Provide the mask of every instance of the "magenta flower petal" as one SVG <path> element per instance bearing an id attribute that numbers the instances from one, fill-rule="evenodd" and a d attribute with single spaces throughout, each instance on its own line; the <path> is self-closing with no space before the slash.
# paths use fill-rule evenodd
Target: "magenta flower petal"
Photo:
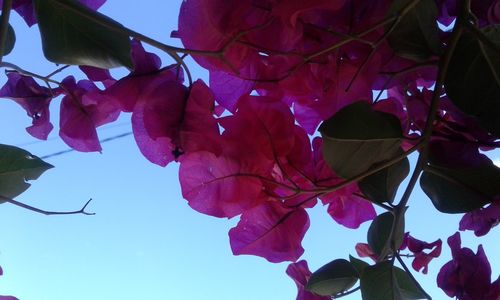
<path id="1" fill-rule="evenodd" d="M 78 151 L 86 152 L 101 151 L 100 143 L 97 135 L 96 128 L 107 123 L 112 122 L 118 118 L 120 112 L 117 104 L 109 97 L 105 95 L 90 81 L 82 80 L 76 83 L 73 77 L 70 76 L 63 80 L 63 85 L 67 94 L 66 94 L 61 102 L 60 117 L 60 130 L 59 135 L 69 146 Z"/>
<path id="2" fill-rule="evenodd" d="M 439 287 L 450 297 L 457 297 L 460 299 L 483 299 L 489 294 L 491 289 L 497 288 L 491 284 L 491 268 L 483 249 L 480 244 L 475 255 L 471 249 L 461 247 L 461 242 L 459 233 L 458 232 L 447 239 L 452 252 L 452 260 L 447 263 L 443 266 L 438 274 L 437 281 Z"/>
<path id="3" fill-rule="evenodd" d="M 162 137 L 155 139 L 151 138 L 145 127 L 144 120 L 144 109 L 147 103 L 143 101 L 142 102 L 138 102 L 132 116 L 132 125 L 134 137 L 139 149 L 146 159 L 153 163 L 163 167 L 175 159 L 173 153 L 171 138 L 166 137 Z"/>
<path id="4" fill-rule="evenodd" d="M 377 256 L 372 250 L 368 244 L 364 243 L 357 243 L 355 247 L 356 252 L 359 257 L 368 257 L 372 259 L 372 260 L 376 262 L 378 258 Z"/>
<path id="5" fill-rule="evenodd" d="M 158 85 L 159 82 L 174 81 L 182 82 L 182 72 L 178 73 L 174 67 L 167 67 L 160 70 L 161 64 L 160 58 L 155 54 L 145 51 L 140 42 L 134 40 L 130 43 L 132 48 L 131 52 L 134 69 L 129 75 L 122 78 L 107 88 L 104 93 L 114 98 L 117 102 L 121 104 L 121 110 L 125 112 L 132 112 L 139 98 L 147 90 Z"/>
<path id="6" fill-rule="evenodd" d="M 72 99 L 71 96 L 65 96 L 62 101 L 60 110 L 61 114 L 60 121 L 60 136 L 65 143 L 72 148 L 78 151 L 87 152 L 100 151 L 102 150 L 93 121 L 89 115 L 82 110 L 81 106 Z"/>
<path id="7" fill-rule="evenodd" d="M 298 292 L 296 300 L 329 300 L 330 297 L 319 296 L 305 290 L 305 287 L 312 273 L 309 269 L 306 260 L 302 260 L 295 263 L 291 263 L 286 270 L 286 274 L 291 278 L 292 278 L 296 285 L 298 290 Z"/>
<path id="8" fill-rule="evenodd" d="M 54 127 L 50 122 L 50 117 L 49 104 L 54 96 L 48 88 L 40 86 L 33 78 L 15 73 L 15 71 L 7 74 L 8 79 L 5 85 L 0 90 L 0 97 L 12 99 L 27 111 L 28 116 L 32 118 L 32 125 L 26 129 L 31 135 L 39 139 L 46 140 L 48 135 Z"/>
<path id="9" fill-rule="evenodd" d="M 161 68 L 161 59 L 155 54 L 150 52 L 146 52 L 140 41 L 134 39 L 131 42 L 131 55 L 134 67 L 133 74 L 145 74 L 157 71 Z"/>
<path id="10" fill-rule="evenodd" d="M 177 138 L 183 117 L 185 104 L 187 97 L 187 88 L 177 81 L 165 81 L 158 84 L 143 92 L 143 95 L 140 96 L 140 101 L 144 101 L 144 123 L 146 130 L 152 139 L 155 139 L 161 137 L 167 137 L 173 140 Z"/>
<path id="11" fill-rule="evenodd" d="M 254 96 L 245 96 L 240 99 L 237 112 L 233 116 L 219 119 L 219 122 L 224 129 L 223 137 L 228 140 L 234 141 L 238 146 L 235 150 L 237 151 L 234 156 L 242 157 L 244 152 L 255 159 L 260 154 L 274 163 L 275 157 L 285 156 L 292 150 L 294 143 L 294 118 L 289 108 L 283 103 L 272 97 Z"/>
<path id="12" fill-rule="evenodd" d="M 96 82 L 102 82 L 105 87 L 108 87 L 115 83 L 116 81 L 111 75 L 108 69 L 104 69 L 91 66 L 85 66 L 81 65 L 83 66 L 79 66 L 80 70 L 86 75 L 89 80 Z"/>
<path id="13" fill-rule="evenodd" d="M 487 207 L 476 210 L 465 214 L 460 221 L 459 226 L 460 231 L 468 230 L 472 230 L 476 236 L 483 236 L 487 234 L 492 228 L 499 224 L 500 220 L 500 201 L 495 201 Z"/>
<path id="14" fill-rule="evenodd" d="M 348 196 L 338 195 L 333 195 L 328 197 L 330 199 L 329 202 L 328 212 L 336 222 L 348 228 L 354 229 L 358 228 L 364 222 L 372 220 L 376 217 L 376 213 L 372 204 L 363 198 L 353 195 Z M 321 197 L 323 201 L 326 197 Z"/>
<path id="15" fill-rule="evenodd" d="M 184 114 L 180 136 L 180 146 L 183 152 L 188 153 L 199 151 L 207 151 L 219 155 L 222 151 L 221 141 L 218 124 L 214 114 L 214 95 L 208 86 L 202 80 L 196 80 L 191 87 Z"/>
<path id="16" fill-rule="evenodd" d="M 218 103 L 231 112 L 235 113 L 234 112 L 236 108 L 238 100 L 241 96 L 250 94 L 255 84 L 253 81 L 245 80 L 225 72 L 219 71 L 210 71 L 210 86 L 216 98 Z"/>
<path id="17" fill-rule="evenodd" d="M 410 251 L 414 253 L 415 257 L 412 263 L 412 267 L 417 271 L 422 271 L 422 273 L 427 274 L 428 270 L 428 265 L 432 259 L 440 256 L 442 247 L 442 241 L 439 239 L 433 242 L 434 243 L 429 243 L 416 239 L 408 234 L 407 235 L 407 246 Z M 428 253 L 424 252 L 424 250 L 432 250 Z"/>
<path id="18" fill-rule="evenodd" d="M 286 261 L 295 261 L 303 254 L 304 250 L 300 244 L 309 226 L 309 219 L 305 210 L 301 208 L 297 209 L 287 208 L 278 202 L 267 202 L 244 212 L 236 227 L 232 228 L 229 232 L 230 241 L 232 250 L 235 255 L 239 255 L 246 254 L 260 256 L 271 262 L 276 263 Z"/>
<path id="19" fill-rule="evenodd" d="M 80 2 L 88 7 L 93 10 L 97 10 L 107 1 L 105 0 L 79 0 Z"/>
<path id="20" fill-rule="evenodd" d="M 179 173 L 179 177 L 183 196 L 192 208 L 202 213 L 217 217 L 226 217 L 230 218 L 240 214 L 258 204 L 263 200 L 259 198 L 262 188 L 262 183 L 258 178 L 249 176 L 239 176 L 239 174 L 247 173 L 239 162 L 226 156 L 216 156 L 212 153 L 201 151 L 190 154 L 183 155 L 180 160 L 181 163 Z"/>

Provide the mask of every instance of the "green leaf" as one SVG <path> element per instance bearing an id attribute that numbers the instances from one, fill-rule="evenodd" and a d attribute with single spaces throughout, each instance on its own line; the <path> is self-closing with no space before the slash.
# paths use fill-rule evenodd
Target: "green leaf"
<path id="1" fill-rule="evenodd" d="M 369 264 L 362 260 L 356 258 L 350 255 L 349 254 L 349 259 L 353 267 L 355 268 L 359 275 L 360 276 L 365 268 L 369 266 Z"/>
<path id="2" fill-rule="evenodd" d="M 397 267 L 393 267 L 394 276 L 395 276 L 397 284 L 400 290 L 400 292 L 404 299 L 426 299 L 426 295 L 420 291 L 413 280 L 411 278 L 405 271 Z"/>
<path id="3" fill-rule="evenodd" d="M 389 238 L 394 220 L 394 215 L 390 212 L 385 212 L 385 213 L 378 215 L 372 222 L 369 228 L 367 236 L 367 240 L 370 247 L 374 253 L 383 258 L 391 253 L 391 242 Z M 395 248 L 398 249 L 403 241 L 404 235 L 404 218 L 401 218 L 399 224 L 396 224 L 394 236 L 395 238 Z"/>
<path id="4" fill-rule="evenodd" d="M 29 188 L 30 184 L 25 181 L 29 180 L 35 180 L 45 171 L 53 167 L 39 158 L 22 149 L 12 146 L 0 144 L 0 196 L 10 198 L 14 198 Z"/>
<path id="5" fill-rule="evenodd" d="M 399 186 L 409 173 L 409 160 L 406 158 L 397 163 L 374 174 L 364 178 L 358 183 L 361 190 L 370 200 L 376 203 L 380 203 L 387 202 L 392 203 L 396 195 Z"/>
<path id="6" fill-rule="evenodd" d="M 398 286 L 391 261 L 384 261 L 365 268 L 361 276 L 360 286 L 363 300 L 404 300 L 403 296 Z"/>
<path id="7" fill-rule="evenodd" d="M 500 137 L 500 89 L 500 53 L 485 43 L 481 44 L 473 33 L 465 32 L 461 37 L 456 47 L 451 59 L 444 83 L 447 94 L 453 103 L 461 110 L 467 114 L 475 116 L 484 128 L 497 137 Z M 480 29 L 489 40 L 500 50 L 500 25 L 494 25 Z"/>
<path id="8" fill-rule="evenodd" d="M 434 165 L 427 166 L 420 180 L 420 184 L 423 190 L 432 201 L 435 207 L 440 211 L 446 213 L 463 213 L 472 211 L 492 202 L 496 196 L 500 194 L 500 169 L 492 164 L 484 164 L 476 167 L 458 168 L 453 169 Z"/>
<path id="9" fill-rule="evenodd" d="M 3 53 L 1 54 L 4 56 L 9 54 L 13 49 L 16 41 L 16 37 L 15 32 L 12 26 L 9 23 L 6 34 L 7 35 Z"/>
<path id="10" fill-rule="evenodd" d="M 306 289 L 318 295 L 327 296 L 335 295 L 345 291 L 354 286 L 358 279 L 358 273 L 351 263 L 344 259 L 337 259 L 325 265 L 312 274 L 307 283 Z"/>
<path id="11" fill-rule="evenodd" d="M 337 112 L 334 116 L 323 122 L 319 129 L 323 138 L 323 156 L 325 160 L 337 175 L 344 178 L 350 178 L 361 174 L 366 171 L 375 164 L 392 159 L 399 153 L 400 149 L 402 134 L 400 122 L 398 118 L 391 114 L 372 110 L 371 104 L 361 101 L 349 105 Z"/>
<path id="12" fill-rule="evenodd" d="M 41 35 L 44 55 L 48 60 L 56 63 L 76 65 L 88 65 L 103 68 L 110 68 L 120 66 L 133 67 L 130 55 L 130 43 L 128 35 L 111 29 L 108 27 L 121 27 L 122 25 L 107 17 L 86 7 L 77 1 L 69 0 L 34 0 L 35 10 Z"/>
<path id="13" fill-rule="evenodd" d="M 409 59 L 417 61 L 424 61 L 441 52 L 441 45 L 439 35 L 439 30 L 437 22 L 438 12 L 438 8 L 434 0 L 421 0 L 418 4 L 409 11 L 406 15 L 402 17 L 400 21 L 388 36 L 388 42 L 397 55 Z M 398 13 L 413 0 L 395 0 L 389 10 L 390 16 Z"/>

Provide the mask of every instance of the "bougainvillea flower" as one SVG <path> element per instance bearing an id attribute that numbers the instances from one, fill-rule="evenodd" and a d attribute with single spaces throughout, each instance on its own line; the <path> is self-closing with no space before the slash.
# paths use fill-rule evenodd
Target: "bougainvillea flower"
<path id="1" fill-rule="evenodd" d="M 334 192 L 321 197 L 321 200 L 325 203 L 329 203 L 328 212 L 333 219 L 339 224 L 352 229 L 357 229 L 364 222 L 372 220 L 376 217 L 376 213 L 372 204 L 365 199 L 355 195 L 344 195 Z"/>
<path id="2" fill-rule="evenodd" d="M 347 0 L 313 0 L 309 1 L 293 0 L 287 0 L 283 1 L 278 1 L 272 8 L 272 14 L 283 19 L 292 26 L 296 26 L 299 18 L 301 14 L 305 14 L 309 11 L 320 10 L 318 9 L 329 11 L 335 11 L 341 8 Z"/>
<path id="3" fill-rule="evenodd" d="M 180 159 L 179 177 L 183 196 L 192 208 L 202 213 L 217 217 L 226 217 L 230 218 L 240 214 L 256 205 L 263 200 L 259 198 L 262 188 L 262 183 L 256 176 L 245 176 L 242 174 L 252 174 L 251 170 L 245 170 L 245 166 L 241 164 L 236 160 L 226 156 L 221 156 L 217 157 L 212 153 L 204 151 L 183 155 Z"/>
<path id="4" fill-rule="evenodd" d="M 500 222 L 500 201 L 495 201 L 488 206 L 465 214 L 460 221 L 459 226 L 460 231 L 468 230 L 472 230 L 476 236 L 483 236 L 487 234 L 493 227 L 497 226 Z"/>
<path id="5" fill-rule="evenodd" d="M 60 130 L 59 134 L 65 143 L 75 150 L 84 152 L 101 151 L 100 143 L 97 134 L 96 128 L 107 123 L 115 121 L 118 117 L 120 112 L 119 107 L 113 99 L 103 94 L 91 81 L 83 80 L 76 83 L 74 78 L 71 76 L 64 79 L 62 83 L 65 95 L 61 102 L 60 117 Z"/>
<path id="6" fill-rule="evenodd" d="M 296 285 L 298 290 L 298 294 L 297 295 L 296 300 L 327 300 L 331 299 L 330 297 L 320 296 L 314 294 L 304 289 L 309 279 L 312 274 L 308 267 L 306 260 L 302 260 L 295 263 L 291 263 L 286 270 L 286 274 L 291 278 L 292 278 Z"/>
<path id="7" fill-rule="evenodd" d="M 12 7 L 24 20 L 30 27 L 37 23 L 34 10 L 33 4 L 33 0 L 12 0 Z M 93 10 L 96 10 L 102 6 L 107 0 L 79 0 L 80 2 Z M 0 9 L 3 2 L 3 0 L 0 0 Z"/>
<path id="8" fill-rule="evenodd" d="M 301 244 L 303 238 L 309 226 L 309 217 L 305 210 L 301 208 L 295 209 L 286 207 L 279 202 L 275 201 L 269 201 L 243 213 L 236 227 L 232 228 L 229 233 L 231 248 L 234 255 L 241 255 L 243 254 L 261 256 L 271 262 L 276 263 L 286 261 L 295 261 L 303 254 L 304 250 Z"/>
<path id="9" fill-rule="evenodd" d="M 174 148 L 171 138 L 167 137 L 158 137 L 154 139 L 152 138 L 146 129 L 145 122 L 145 115 L 144 113 L 146 109 L 147 103 L 146 101 L 139 101 L 135 104 L 132 116 L 132 127 L 135 140 L 142 154 L 151 162 L 160 166 L 166 166 L 167 164 L 175 159 L 173 152 Z"/>
<path id="10" fill-rule="evenodd" d="M 133 40 L 131 42 L 131 55 L 134 68 L 130 74 L 122 78 L 105 90 L 105 94 L 115 98 L 121 105 L 122 112 L 132 112 L 139 97 L 150 85 L 156 85 L 157 81 L 176 80 L 178 79 L 182 83 L 182 71 L 178 74 L 169 67 L 160 70 L 161 64 L 160 58 L 155 54 L 145 51 L 143 47 L 139 41 Z M 91 73 L 91 76 L 96 74 Z"/>
<path id="11" fill-rule="evenodd" d="M 413 269 L 417 271 L 422 271 L 422 273 L 427 274 L 428 270 L 428 265 L 432 259 L 440 256 L 442 247 L 442 243 L 441 238 L 431 243 L 424 242 L 414 238 L 409 233 L 405 233 L 405 245 L 401 247 L 401 250 L 407 247 L 415 256 L 413 260 L 412 265 Z M 428 253 L 424 252 L 424 250 L 432 250 Z"/>
<path id="12" fill-rule="evenodd" d="M 94 82 L 101 82 L 106 88 L 110 86 L 116 82 L 117 81 L 113 78 L 108 69 L 104 69 L 96 67 L 90 66 L 81 65 L 80 67 L 79 65 L 80 70 L 86 75 L 88 79 Z"/>
<path id="13" fill-rule="evenodd" d="M 210 71 L 210 87 L 214 93 L 218 100 L 218 103 L 228 110 L 234 112 L 236 108 L 239 98 L 243 95 L 249 94 L 252 90 L 255 84 L 255 82 L 249 80 L 245 80 L 227 72 L 219 71 Z"/>
<path id="14" fill-rule="evenodd" d="M 220 138 L 219 127 L 216 118 L 214 117 L 215 107 L 214 95 L 208 86 L 202 80 L 197 80 L 192 85 L 189 92 L 189 96 L 186 102 L 184 111 L 178 140 L 173 140 L 174 144 L 181 148 L 183 153 L 191 153 L 197 151 L 208 151 L 219 156 L 222 151 L 222 146 Z"/>
<path id="15" fill-rule="evenodd" d="M 448 238 L 448 245 L 450 246 L 452 254 L 452 260 L 445 264 L 441 269 L 437 277 L 437 284 L 449 297 L 456 297 L 461 300 L 497 300 L 498 294 L 494 295 L 491 291 L 497 288 L 495 283 L 491 284 L 491 268 L 484 251 L 482 245 L 479 245 L 476 255 L 470 248 L 461 248 L 461 242 L 460 235 L 458 232 Z"/>
<path id="16" fill-rule="evenodd" d="M 186 87 L 177 81 L 171 80 L 168 76 L 156 78 L 156 85 L 150 84 L 148 88 L 140 95 L 134 109 L 132 116 L 132 126 L 135 138 L 139 148 L 146 158 L 152 162 L 161 166 L 164 166 L 175 158 L 174 152 L 176 148 L 172 141 L 178 137 L 180 124 L 182 120 L 186 100 L 188 92 Z M 163 144 L 168 140 L 168 148 Z M 153 147 L 157 150 L 152 152 Z"/>
<path id="17" fill-rule="evenodd" d="M 39 139 L 46 140 L 48 135 L 54 127 L 50 122 L 50 115 L 49 106 L 50 102 L 54 96 L 48 88 L 40 86 L 32 77 L 21 75 L 15 72 L 11 72 L 7 74 L 8 79 L 6 83 L 0 90 L 0 97 L 12 99 L 27 111 L 28 116 L 32 118 L 32 126 L 26 128 L 27 132 Z"/>
<path id="18" fill-rule="evenodd" d="M 132 128 L 136 142 L 142 154 L 150 161 L 158 165 L 163 166 L 176 159 L 179 145 L 179 133 L 188 96 L 188 89 L 182 84 L 183 76 L 181 70 L 173 66 L 161 67 L 161 61 L 158 56 L 145 50 L 139 41 L 133 40 L 131 46 L 131 54 L 134 67 L 133 72 L 109 86 L 103 93 L 120 105 L 120 109 L 125 112 L 132 112 Z M 99 72 L 94 69 L 87 70 L 87 75 L 100 80 L 108 80 L 108 74 Z"/>
<path id="19" fill-rule="evenodd" d="M 372 260 L 376 262 L 378 258 L 378 257 L 373 251 L 369 245 L 365 243 L 357 243 L 355 247 L 356 252 L 359 257 L 368 257 L 372 259 Z"/>
<path id="20" fill-rule="evenodd" d="M 294 121 L 293 116 L 289 108 L 283 103 L 278 100 L 271 97 L 257 96 L 245 96 L 240 99 L 237 112 L 233 115 L 219 119 L 219 123 L 225 130 L 222 135 L 225 140 L 234 146 L 228 147 L 225 152 L 242 160 L 246 160 L 251 161 L 255 164 L 264 164 L 271 161 L 274 163 L 276 157 L 284 157 L 290 152 L 294 144 Z"/>

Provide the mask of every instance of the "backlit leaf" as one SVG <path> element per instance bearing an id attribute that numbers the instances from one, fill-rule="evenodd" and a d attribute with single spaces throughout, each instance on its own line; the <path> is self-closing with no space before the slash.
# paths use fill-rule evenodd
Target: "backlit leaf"
<path id="1" fill-rule="evenodd" d="M 409 160 L 406 158 L 397 163 L 374 174 L 364 178 L 359 182 L 359 186 L 362 192 L 372 201 L 376 203 L 381 203 L 386 202 L 393 203 L 397 190 L 402 181 L 405 179 L 409 172 Z"/>
<path id="2" fill-rule="evenodd" d="M 344 178 L 350 178 L 358 175 L 366 171 L 373 165 L 393 158 L 399 153 L 400 149 L 402 134 L 400 122 L 395 116 L 387 113 L 372 110 L 372 107 L 367 102 L 357 102 L 343 108 L 321 125 L 319 129 L 323 137 L 323 155 L 325 160 L 336 174 Z"/>
<path id="3" fill-rule="evenodd" d="M 107 25 L 115 27 L 121 25 L 109 18 L 85 6 L 77 1 L 67 0 L 34 0 L 35 10 L 41 35 L 44 54 L 48 60 L 56 63 L 78 65 L 86 65 L 103 68 L 110 68 L 120 66 L 132 67 L 129 38 L 126 34 L 110 29 Z"/>
<path id="4" fill-rule="evenodd" d="M 312 274 L 307 283 L 306 289 L 316 294 L 323 296 L 335 295 L 345 291 L 352 287 L 357 281 L 359 276 L 355 267 L 348 261 L 344 259 L 337 259 L 325 265 Z"/>
<path id="5" fill-rule="evenodd" d="M 369 228 L 367 237 L 368 243 L 370 247 L 374 253 L 381 257 L 385 257 L 386 255 L 390 254 L 391 250 L 390 235 L 394 220 L 394 217 L 391 212 L 386 212 L 376 217 L 372 222 Z M 398 249 L 403 241 L 404 233 L 404 220 L 405 219 L 401 218 L 399 224 L 395 224 L 395 230 L 394 234 L 395 244 L 395 248 Z"/>
<path id="6" fill-rule="evenodd" d="M 12 26 L 9 24 L 7 28 L 6 35 L 7 35 L 5 44 L 2 55 L 4 56 L 9 54 L 13 49 L 16 41 L 16 37 L 15 32 Z"/>
<path id="7" fill-rule="evenodd" d="M 0 196 L 10 198 L 14 198 L 16 197 L 30 187 L 30 185 L 27 181 L 36 179 L 45 171 L 53 167 L 39 158 L 22 149 L 12 146 L 0 144 Z M 3 202 L 0 198 L 0 203 Z"/>
<path id="8" fill-rule="evenodd" d="M 499 51 L 494 49 L 486 43 L 480 43 L 476 37 L 470 32 L 466 32 L 462 36 L 459 41 L 452 56 L 445 80 L 445 88 L 448 95 L 452 102 L 462 111 L 477 118 L 482 126 L 491 133 L 498 137 L 500 136 L 500 118 L 497 117 L 500 113 L 500 56 Z M 495 25 L 480 29 L 488 39 L 500 50 L 500 25 Z"/>
<path id="9" fill-rule="evenodd" d="M 361 276 L 361 282 L 360 282 L 362 297 L 363 300 L 402 300 L 404 299 L 398 286 L 391 261 L 384 261 L 372 266 L 366 267 Z"/>
<path id="10" fill-rule="evenodd" d="M 435 54 L 439 54 L 441 50 L 438 25 L 436 20 L 438 15 L 438 9 L 434 0 L 421 0 L 405 15 L 401 19 L 392 32 L 388 35 L 388 42 L 395 52 L 399 56 L 417 61 L 423 61 Z M 398 13 L 412 1 L 408 0 L 395 0 L 390 9 L 390 14 Z"/>
<path id="11" fill-rule="evenodd" d="M 455 168 L 444 167 L 433 165 L 427 166 L 420 180 L 420 184 L 423 190 L 432 201 L 435 207 L 440 211 L 446 213 L 462 213 L 472 211 L 492 202 L 496 196 L 500 194 L 500 169 L 491 163 L 478 166 Z"/>

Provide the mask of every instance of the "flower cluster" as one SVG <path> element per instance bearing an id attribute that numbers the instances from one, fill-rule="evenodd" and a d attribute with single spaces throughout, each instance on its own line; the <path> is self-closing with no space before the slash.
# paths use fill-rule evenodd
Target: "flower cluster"
<path id="1" fill-rule="evenodd" d="M 296 262 L 304 252 L 301 242 L 309 226 L 308 210 L 320 202 L 328 207 L 328 214 L 339 224 L 353 229 L 377 217 L 373 203 L 393 212 L 402 210 L 389 199 L 375 200 L 363 190 L 357 179 L 338 175 L 324 157 L 326 141 L 315 135 L 318 125 L 354 103 L 363 103 L 373 112 L 375 123 L 385 118 L 395 121 L 400 136 L 382 136 L 379 140 L 396 140 L 398 153 L 425 148 L 425 167 L 419 166 L 427 174 L 427 193 L 438 210 L 445 212 L 467 212 L 460 223 L 460 230 L 473 230 L 478 237 L 487 233 L 500 221 L 497 180 L 484 191 L 476 191 L 483 178 L 475 173 L 499 174 L 493 162 L 480 152 L 499 147 L 496 118 L 491 118 L 486 99 L 484 106 L 464 105 L 453 96 L 461 89 L 452 76 L 440 80 L 443 56 L 449 58 L 449 66 L 457 68 L 445 50 L 467 42 L 455 39 L 444 27 L 452 24 L 460 13 L 459 0 L 390 1 L 338 0 L 293 1 L 289 0 L 187 0 L 182 2 L 178 28 L 171 36 L 180 38 L 186 49 L 176 49 L 190 55 L 210 73 L 209 86 L 200 80 L 184 85 L 183 63 L 163 67 L 158 55 L 146 51 L 138 40 L 131 40 L 131 59 L 134 67 L 126 77 L 116 79 L 106 70 L 88 66 L 79 66 L 89 80 L 76 81 L 71 75 L 65 78 L 54 88 L 41 86 L 32 77 L 14 72 L 8 74 L 8 81 L 0 90 L 0 97 L 12 99 L 25 109 L 33 124 L 26 129 L 35 138 L 46 139 L 53 128 L 50 119 L 49 105 L 55 97 L 62 96 L 60 113 L 59 136 L 73 149 L 86 152 L 102 150 L 96 128 L 116 120 L 121 113 L 131 113 L 133 133 L 140 151 L 151 162 L 164 167 L 172 161 L 180 162 L 179 178 L 183 196 L 194 210 L 214 217 L 227 218 L 239 217 L 239 223 L 228 232 L 233 254 L 249 254 L 263 257 L 271 262 L 292 261 L 287 271 L 299 288 L 298 299 L 307 300 L 327 299 L 304 290 L 311 273 L 305 261 Z M 494 299 L 498 293 L 498 281 L 490 283 L 490 269 L 481 246 L 475 255 L 467 248 L 460 248 L 460 236 L 456 234 L 448 239 L 454 258 L 441 269 L 437 284 L 450 296 L 462 299 Z M 393 250 L 392 256 L 407 248 L 412 254 L 414 270 L 426 273 L 430 261 L 441 254 L 441 239 L 429 244 L 401 231 L 402 244 Z M 476 31 L 489 30 L 500 20 L 500 0 L 477 0 L 470 3 Z M 477 201 L 464 200 L 458 204 L 441 201 L 438 179 L 452 185 L 465 180 L 469 184 L 461 187 Z M 13 1 L 13 8 L 31 25 L 35 23 L 32 1 Z M 381 256 L 367 244 L 356 245 L 357 254 L 380 263 Z M 90 9 L 98 9 L 105 1 L 82 1 Z M 480 274 L 474 279 L 473 264 L 484 266 Z M 483 50 L 485 65 L 492 64 L 487 51 Z M 374 149 L 369 154 L 375 156 L 386 150 Z"/>

